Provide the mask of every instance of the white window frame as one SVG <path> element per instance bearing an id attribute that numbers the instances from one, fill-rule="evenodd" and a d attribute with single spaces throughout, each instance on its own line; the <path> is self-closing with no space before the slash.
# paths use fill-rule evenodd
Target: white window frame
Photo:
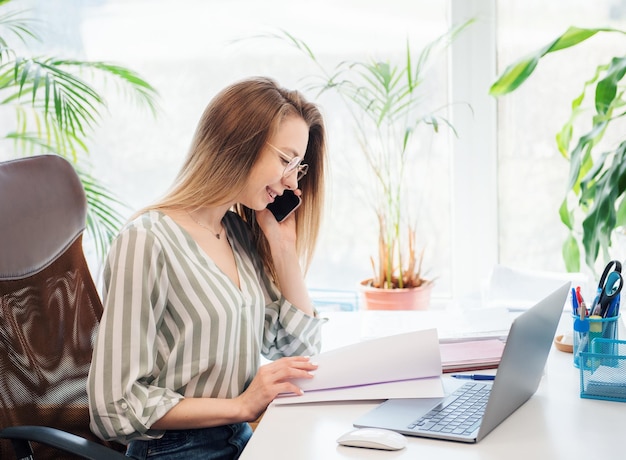
<path id="1" fill-rule="evenodd" d="M 450 100 L 454 102 L 452 110 L 452 119 L 459 135 L 453 140 L 453 157 L 451 162 L 452 206 L 452 293 L 454 298 L 460 298 L 480 292 L 480 286 L 498 260 L 497 140 L 497 112 L 495 99 L 487 92 L 496 75 L 496 0 L 450 0 L 451 24 L 458 24 L 469 19 L 476 21 L 463 32 L 463 39 L 452 42 L 450 58 Z M 471 109 L 459 101 L 470 104 Z"/>

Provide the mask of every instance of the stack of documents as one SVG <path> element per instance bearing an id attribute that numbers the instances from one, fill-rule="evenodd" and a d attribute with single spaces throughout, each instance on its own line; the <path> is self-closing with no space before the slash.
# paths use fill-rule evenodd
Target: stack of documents
<path id="1" fill-rule="evenodd" d="M 443 389 L 440 377 L 442 370 L 438 338 L 436 328 L 373 339 L 326 352 L 310 358 L 319 365 L 313 379 L 297 379 L 293 382 L 304 391 L 304 395 L 298 396 L 293 394 L 281 395 L 273 404 L 290 404 L 310 402 L 347 400 L 369 400 L 394 398 L 443 397 Z"/>
<path id="2" fill-rule="evenodd" d="M 442 372 L 457 372 L 497 368 L 501 359 L 505 344 L 502 340 L 496 339 L 490 339 L 488 340 L 480 340 L 460 342 L 441 343 L 440 347 L 442 366 Z"/>
<path id="3" fill-rule="evenodd" d="M 504 347 L 503 340 L 481 336 L 461 340 L 459 334 L 452 335 L 453 341 L 441 344 L 437 328 L 430 328 L 369 339 L 327 351 L 310 358 L 319 365 L 312 379 L 297 379 L 293 382 L 304 391 L 304 395 L 282 394 L 274 401 L 275 405 L 347 400 L 372 400 L 396 398 L 432 398 L 444 396 L 441 374 L 446 372 L 493 368 L 498 367 Z M 501 329 L 494 329 L 490 326 L 484 331 L 501 333 Z M 508 325 L 507 317 L 502 319 Z"/>

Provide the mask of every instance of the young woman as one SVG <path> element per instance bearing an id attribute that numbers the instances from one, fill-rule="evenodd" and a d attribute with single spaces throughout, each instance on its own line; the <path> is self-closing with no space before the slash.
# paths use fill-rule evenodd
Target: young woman
<path id="1" fill-rule="evenodd" d="M 252 433 L 247 422 L 256 419 L 279 393 L 302 393 L 292 380 L 311 377 L 316 367 L 307 357 L 319 352 L 322 319 L 317 318 L 302 276 L 313 254 L 321 219 L 324 185 L 325 129 L 320 111 L 295 91 L 286 90 L 267 78 L 251 78 L 226 87 L 210 102 L 199 123 L 189 153 L 173 185 L 164 198 L 136 215 L 112 244 L 105 269 L 104 313 L 96 342 L 88 385 L 92 430 L 102 438 L 128 444 L 127 456 L 134 458 L 236 459 Z M 302 197 L 302 205 L 280 224 L 266 207 L 289 189 Z M 260 367 L 261 354 L 273 361 Z"/>

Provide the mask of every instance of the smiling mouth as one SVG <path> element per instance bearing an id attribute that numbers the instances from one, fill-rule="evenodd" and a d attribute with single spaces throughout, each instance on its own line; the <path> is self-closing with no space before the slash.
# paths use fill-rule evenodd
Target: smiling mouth
<path id="1" fill-rule="evenodd" d="M 270 188 L 268 187 L 266 187 L 266 189 L 267 193 L 270 198 L 271 201 L 269 202 L 273 202 L 278 194 Z"/>

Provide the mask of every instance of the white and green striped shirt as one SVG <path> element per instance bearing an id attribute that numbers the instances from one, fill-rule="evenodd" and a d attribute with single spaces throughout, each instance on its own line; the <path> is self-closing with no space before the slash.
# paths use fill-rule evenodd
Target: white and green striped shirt
<path id="1" fill-rule="evenodd" d="M 311 355 L 319 353 L 322 319 L 310 317 L 290 304 L 269 280 L 251 240 L 248 227 L 236 214 L 228 212 L 224 220 L 227 236 L 235 255 L 241 288 L 237 287 L 212 261 L 182 227 L 161 212 L 151 211 L 140 216 L 125 228 L 112 244 L 104 273 L 104 312 L 95 346 L 88 384 L 92 431 L 103 439 L 127 443 L 132 440 L 159 437 L 164 433 L 149 428 L 184 397 L 232 398 L 242 393 L 257 371 L 261 354 L 270 359 L 296 355 Z"/>

